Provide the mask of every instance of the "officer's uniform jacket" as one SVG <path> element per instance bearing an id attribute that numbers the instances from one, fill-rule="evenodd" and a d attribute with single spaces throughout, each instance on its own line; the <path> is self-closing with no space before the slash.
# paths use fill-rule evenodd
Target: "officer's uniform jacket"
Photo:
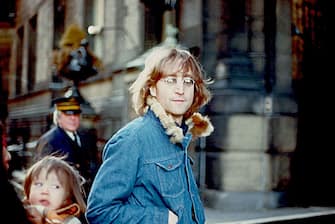
<path id="1" fill-rule="evenodd" d="M 58 126 L 55 126 L 41 136 L 37 143 L 35 161 L 43 156 L 52 154 L 57 155 L 64 155 L 66 160 L 77 169 L 78 169 L 80 173 L 88 182 L 92 180 L 98 168 L 98 164 L 96 152 L 96 148 L 92 144 L 87 136 L 83 136 L 80 132 L 77 133 L 79 137 L 81 142 L 81 147 L 73 141 L 63 129 Z"/>

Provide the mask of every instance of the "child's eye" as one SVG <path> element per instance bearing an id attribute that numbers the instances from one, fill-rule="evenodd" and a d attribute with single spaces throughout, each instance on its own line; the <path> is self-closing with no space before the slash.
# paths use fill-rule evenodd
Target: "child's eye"
<path id="1" fill-rule="evenodd" d="M 50 188 L 53 189 L 60 189 L 62 187 L 59 185 L 50 185 Z"/>
<path id="2" fill-rule="evenodd" d="M 35 181 L 34 186 L 38 187 L 42 187 L 43 185 L 43 183 L 41 182 L 36 182 Z"/>

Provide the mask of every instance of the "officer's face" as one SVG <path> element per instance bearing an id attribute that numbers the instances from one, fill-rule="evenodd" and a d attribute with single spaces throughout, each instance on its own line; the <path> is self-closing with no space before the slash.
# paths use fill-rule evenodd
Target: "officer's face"
<path id="1" fill-rule="evenodd" d="M 62 128 L 67 131 L 71 131 L 71 132 L 75 131 L 79 128 L 80 122 L 80 114 L 66 114 L 62 112 L 61 112 L 59 117 L 58 120 L 58 125 Z"/>

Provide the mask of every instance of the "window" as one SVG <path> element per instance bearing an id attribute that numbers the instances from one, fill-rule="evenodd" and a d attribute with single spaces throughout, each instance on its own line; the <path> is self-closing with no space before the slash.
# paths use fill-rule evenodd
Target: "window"
<path id="1" fill-rule="evenodd" d="M 54 36 L 53 45 L 54 49 L 57 49 L 58 47 L 59 42 L 64 32 L 64 28 L 65 12 L 65 1 L 63 0 L 54 0 Z"/>
<path id="2" fill-rule="evenodd" d="M 166 23 L 171 23 L 175 26 L 176 20 L 177 19 L 173 18 L 173 21 L 167 21 L 165 17 L 164 19 L 164 14 L 168 11 L 174 11 L 175 4 L 174 3 L 170 3 L 167 1 L 160 0 L 156 1 L 146 0 L 141 0 L 143 4 L 144 2 L 145 7 L 145 11 L 144 26 L 145 27 L 144 48 L 147 49 L 151 48 L 163 41 L 163 36 L 165 29 Z"/>
<path id="3" fill-rule="evenodd" d="M 22 27 L 18 29 L 17 33 L 18 41 L 17 39 L 16 57 L 16 69 L 15 86 L 15 95 L 20 95 L 22 92 L 22 69 L 23 51 L 23 44 L 24 28 Z"/>
<path id="4" fill-rule="evenodd" d="M 99 27 L 103 27 L 105 22 L 104 20 L 105 4 L 104 0 L 85 0 L 85 11 L 84 24 L 87 29 L 91 25 Z M 103 56 L 103 37 L 100 35 L 87 35 L 87 38 L 89 42 L 90 48 L 98 57 L 102 58 Z"/>
<path id="5" fill-rule="evenodd" d="M 29 21 L 28 40 L 28 70 L 27 79 L 28 77 L 27 87 L 28 91 L 32 91 L 33 90 L 35 85 L 36 69 L 36 34 L 37 28 L 36 30 L 37 24 L 37 16 L 35 16 Z"/>

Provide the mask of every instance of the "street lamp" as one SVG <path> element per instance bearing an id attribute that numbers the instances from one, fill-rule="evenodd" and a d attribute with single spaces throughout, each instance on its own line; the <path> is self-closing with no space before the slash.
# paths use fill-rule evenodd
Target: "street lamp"
<path id="1" fill-rule="evenodd" d="M 103 27 L 99 25 L 90 25 L 87 30 L 89 35 L 96 35 L 101 33 L 103 29 Z"/>

